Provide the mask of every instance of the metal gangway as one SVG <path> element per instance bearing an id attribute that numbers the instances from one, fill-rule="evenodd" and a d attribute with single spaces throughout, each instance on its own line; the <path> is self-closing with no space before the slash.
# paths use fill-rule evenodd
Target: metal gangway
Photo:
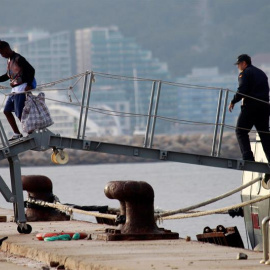
<path id="1" fill-rule="evenodd" d="M 220 151 L 222 142 L 223 130 L 225 126 L 225 120 L 227 104 L 229 89 L 219 89 L 219 96 L 213 136 L 212 149 L 209 155 L 192 154 L 188 153 L 164 150 L 153 148 L 153 140 L 155 132 L 156 119 L 158 118 L 158 109 L 161 90 L 163 81 L 151 80 L 152 86 L 147 117 L 147 122 L 145 128 L 144 142 L 142 146 L 137 146 L 90 140 L 85 135 L 92 87 L 95 77 L 95 72 L 87 72 L 83 74 L 84 78 L 77 136 L 73 138 L 69 137 L 64 137 L 59 134 L 55 134 L 48 129 L 36 130 L 31 134 L 26 137 L 21 138 L 13 143 L 9 142 L 2 124 L 0 120 L 0 137 L 2 144 L 0 151 L 0 160 L 7 159 L 9 163 L 11 186 L 11 191 L 0 175 L 0 191 L 7 202 L 13 203 L 14 209 L 14 217 L 15 221 L 18 225 L 17 229 L 19 233 L 30 233 L 32 229 L 27 222 L 25 215 L 24 208 L 23 189 L 21 179 L 21 167 L 18 155 L 29 150 L 36 151 L 42 151 L 53 150 L 52 158 L 56 163 L 65 164 L 68 160 L 68 156 L 64 149 L 70 149 L 93 152 L 144 158 L 147 159 L 175 162 L 213 167 L 234 170 L 257 172 L 266 174 L 270 172 L 269 164 L 260 162 L 245 161 L 240 159 L 233 159 L 220 157 Z M 222 96 L 225 91 L 225 95 L 221 123 L 220 120 Z M 218 130 L 220 126 L 219 140 L 217 144 Z M 45 89 L 45 86 L 36 89 Z"/>

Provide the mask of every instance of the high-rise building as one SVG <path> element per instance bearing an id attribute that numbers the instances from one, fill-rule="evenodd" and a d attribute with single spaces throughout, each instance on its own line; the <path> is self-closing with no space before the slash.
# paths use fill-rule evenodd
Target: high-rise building
<path id="1" fill-rule="evenodd" d="M 46 83 L 59 80 L 59 79 L 66 78 L 71 76 L 71 62 L 70 39 L 70 35 L 68 31 L 65 31 L 57 33 L 44 35 L 24 43 L 20 43 L 17 48 L 18 52 L 25 56 L 29 61 L 36 69 L 36 78 L 39 84 Z"/>
<path id="2" fill-rule="evenodd" d="M 184 84 L 193 85 L 194 87 L 188 87 L 183 86 L 178 88 L 178 119 L 206 123 L 215 123 L 219 94 L 219 89 L 229 89 L 235 91 L 237 90 L 238 85 L 237 78 L 237 74 L 231 75 L 223 75 L 219 74 L 218 67 L 212 68 L 196 68 L 192 69 L 192 73 L 183 78 L 179 78 L 177 81 Z M 226 107 L 226 119 L 225 124 L 235 126 L 239 111 L 239 106 L 235 106 L 233 113 L 229 113 Z M 222 115 L 225 93 L 223 92 L 220 115 L 220 121 Z M 227 105 L 229 105 L 234 93 L 233 92 L 229 92 Z M 213 126 L 203 125 L 201 126 L 204 130 L 207 129 L 212 130 Z M 211 88 L 209 89 L 205 89 L 195 86 L 205 86 Z M 210 89 L 213 88 L 219 88 L 217 89 Z"/>
<path id="3" fill-rule="evenodd" d="M 152 55 L 151 51 L 142 49 L 135 39 L 123 36 L 123 35 L 116 26 L 109 27 L 95 27 L 77 30 L 75 34 L 77 68 L 77 72 L 81 73 L 88 70 L 101 73 L 106 77 L 96 75 L 96 82 L 93 88 L 91 99 L 91 103 L 103 103 L 115 110 L 121 108 L 129 108 L 130 112 L 138 114 L 147 114 L 152 85 L 151 81 L 138 81 L 130 79 L 109 78 L 106 74 L 155 79 L 160 80 L 168 80 L 170 76 L 168 69 L 167 64 L 160 61 Z M 176 91 L 172 90 L 162 97 L 162 101 L 159 107 L 159 114 L 165 116 L 175 116 L 177 108 Z M 131 132 L 137 129 L 145 129 L 146 117 L 142 117 L 138 122 L 139 117 L 134 118 L 128 117 L 121 117 L 122 129 L 127 132 Z M 159 132 L 168 131 L 167 127 L 164 124 L 157 127 Z"/>
<path id="4" fill-rule="evenodd" d="M 47 83 L 59 80 L 63 78 L 71 77 L 71 60 L 70 39 L 70 35 L 68 31 L 65 31 L 51 34 L 48 32 L 40 30 L 35 30 L 23 33 L 19 31 L 12 30 L 6 33 L 0 33 L 0 39 L 8 42 L 13 50 L 23 55 L 35 69 L 35 77 L 38 84 Z M 6 59 L 0 57 L 0 76 L 6 72 Z M 9 136 L 12 134 L 10 127 L 3 115 L 0 117 Z M 61 123 L 66 127 L 70 127 L 70 117 L 67 113 L 65 124 Z M 70 86 L 70 82 L 69 82 L 56 85 L 61 88 Z M 59 93 L 55 92 L 49 92 L 54 97 L 59 97 Z M 60 125 L 56 123 L 52 128 L 52 130 L 59 129 Z M 1 105 L 4 100 L 4 96 L 0 95 Z M 51 116 L 55 117 L 54 109 Z M 62 129 L 63 132 L 67 134 L 67 130 Z M 8 82 L 1 84 L 9 85 Z M 60 117 L 56 116 L 56 120 Z"/>
<path id="5" fill-rule="evenodd" d="M 28 33 L 20 33 L 12 31 L 4 33 L 0 33 L 0 40 L 3 40 L 8 42 L 15 51 L 17 51 L 16 49 L 18 45 L 19 44 L 23 43 L 28 42 L 29 38 L 29 37 Z M 6 71 L 6 59 L 0 57 L 0 73 L 1 75 L 5 73 Z"/>
<path id="6" fill-rule="evenodd" d="M 151 51 L 143 50 L 136 42 L 134 38 L 125 38 L 116 26 L 112 26 L 110 27 L 95 27 L 77 30 L 76 30 L 75 35 L 76 49 L 77 69 L 78 73 L 91 69 L 95 71 L 113 74 L 117 74 L 127 76 L 132 76 L 134 68 L 136 68 L 138 76 L 144 75 L 144 77 L 149 77 L 157 79 L 167 79 L 169 76 L 167 65 L 166 63 L 162 63 L 157 59 L 153 57 Z"/>
<path id="7" fill-rule="evenodd" d="M 65 31 L 51 34 L 48 32 L 40 30 L 35 30 L 24 33 L 12 31 L 5 33 L 0 33 L 0 39 L 8 42 L 13 50 L 21 54 L 27 59 L 36 70 L 36 74 L 35 76 L 38 84 L 51 82 L 54 81 L 71 76 L 71 60 L 70 39 L 70 35 L 68 31 Z M 5 72 L 6 68 L 5 63 L 5 59 L 0 59 L 0 71 Z"/>

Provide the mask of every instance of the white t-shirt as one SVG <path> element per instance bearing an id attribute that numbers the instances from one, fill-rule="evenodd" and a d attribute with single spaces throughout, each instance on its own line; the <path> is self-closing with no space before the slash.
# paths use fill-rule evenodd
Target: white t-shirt
<path id="1" fill-rule="evenodd" d="M 22 84 L 12 88 L 11 93 L 19 93 L 24 92 L 25 89 L 27 85 L 27 83 L 24 83 Z"/>

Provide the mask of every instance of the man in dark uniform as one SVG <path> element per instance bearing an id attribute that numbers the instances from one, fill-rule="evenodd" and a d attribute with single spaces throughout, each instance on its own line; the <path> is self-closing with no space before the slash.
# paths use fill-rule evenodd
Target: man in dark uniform
<path id="1" fill-rule="evenodd" d="M 236 64 L 240 72 L 238 79 L 239 85 L 237 92 L 234 96 L 229 106 L 229 111 L 232 112 L 235 104 L 241 100 L 242 102 L 241 111 L 237 123 L 236 130 L 236 134 L 243 158 L 243 160 L 247 160 L 254 161 L 253 153 L 250 146 L 249 133 L 254 125 L 260 137 L 263 149 L 269 163 L 270 163 L 270 145 L 269 122 L 269 90 L 268 79 L 266 75 L 263 71 L 252 65 L 250 56 L 245 54 L 238 56 Z"/>

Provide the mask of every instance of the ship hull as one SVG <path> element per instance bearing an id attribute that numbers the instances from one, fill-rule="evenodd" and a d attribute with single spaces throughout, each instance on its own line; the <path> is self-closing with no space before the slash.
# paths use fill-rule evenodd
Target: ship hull
<path id="1" fill-rule="evenodd" d="M 249 239 L 250 243 L 252 249 L 261 250 L 262 248 L 262 234 L 261 227 L 262 221 L 265 217 L 270 215 L 270 200 L 268 199 L 263 201 L 244 207 L 244 216 L 245 224 Z M 265 189 L 262 185 L 261 181 L 259 181 L 246 188 L 242 191 L 241 198 L 243 202 L 258 198 L 269 194 L 270 190 Z M 255 160 L 259 162 L 267 162 L 260 140 L 257 135 L 256 141 L 251 143 L 252 150 L 254 154 Z M 258 177 L 263 176 L 261 173 L 252 172 L 248 172 L 244 171 L 242 180 L 243 184 L 245 184 L 254 179 Z"/>

